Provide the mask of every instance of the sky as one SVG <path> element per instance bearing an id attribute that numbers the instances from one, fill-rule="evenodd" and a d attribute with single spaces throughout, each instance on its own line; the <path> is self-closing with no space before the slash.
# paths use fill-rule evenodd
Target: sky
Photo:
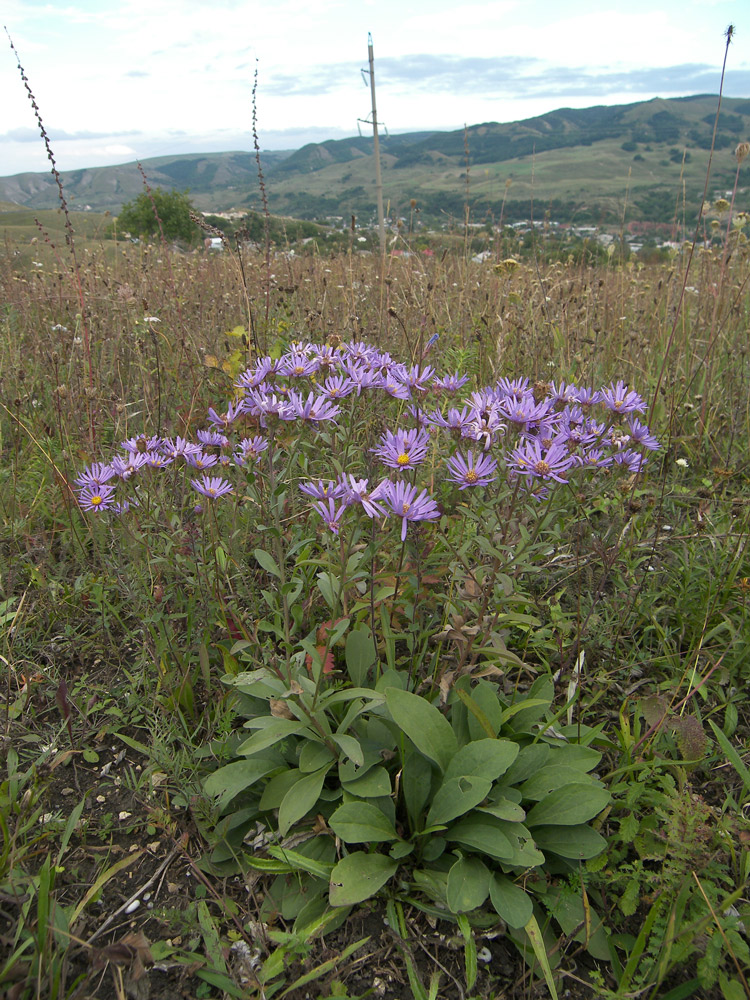
<path id="1" fill-rule="evenodd" d="M 623 104 L 653 98 L 718 92 L 728 24 L 736 26 L 727 61 L 724 96 L 750 98 L 750 4 L 745 0 L 503 0 L 461 3 L 454 0 L 124 0 L 0 0 L 0 118 L 0 176 L 48 169 L 46 153 L 18 65 L 17 55 L 33 91 L 60 171 L 187 153 L 253 149 L 253 84 L 257 72 L 256 115 L 260 149 L 294 149 L 313 142 L 372 132 L 368 64 L 368 32 L 373 39 L 379 125 L 388 131 L 451 130 L 488 121 L 513 122 L 560 108 Z"/>

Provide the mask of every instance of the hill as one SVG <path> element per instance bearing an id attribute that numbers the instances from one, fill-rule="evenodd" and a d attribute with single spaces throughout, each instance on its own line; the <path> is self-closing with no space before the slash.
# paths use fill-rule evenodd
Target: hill
<path id="1" fill-rule="evenodd" d="M 409 216 L 414 198 L 422 220 L 462 219 L 468 202 L 474 222 L 490 218 L 512 220 L 547 214 L 560 221 L 609 222 L 621 220 L 668 221 L 675 217 L 694 218 L 703 187 L 718 98 L 701 95 L 677 99 L 656 99 L 626 105 L 559 110 L 527 120 L 505 124 L 486 123 L 451 132 L 421 132 L 381 137 L 384 194 L 392 216 Z M 357 217 L 364 225 L 374 220 L 375 184 L 372 160 L 372 138 L 363 136 L 308 145 L 298 150 L 262 154 L 269 208 L 276 214 L 309 219 Z M 190 190 L 194 203 L 205 211 L 258 209 L 261 203 L 254 153 L 233 152 L 160 157 L 142 162 L 150 185 Z M 63 181 L 72 208 L 116 211 L 142 189 L 143 181 L 135 163 L 63 173 Z M 732 188 L 737 167 L 733 152 L 738 143 L 750 137 L 750 99 L 724 99 L 715 144 L 712 193 Z M 37 209 L 57 206 L 57 190 L 50 175 L 29 173 L 0 179 L 0 198 Z M 746 192 L 742 192 L 739 207 L 748 208 Z"/>

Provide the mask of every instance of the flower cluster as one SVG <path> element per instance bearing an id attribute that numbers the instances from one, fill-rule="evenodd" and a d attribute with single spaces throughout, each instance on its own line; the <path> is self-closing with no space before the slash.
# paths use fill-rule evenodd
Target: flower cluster
<path id="1" fill-rule="evenodd" d="M 436 520 L 441 514 L 437 501 L 419 477 L 427 473 L 431 489 L 467 491 L 490 487 L 501 481 L 526 487 L 533 497 L 544 497 L 551 487 L 589 473 L 640 472 L 659 443 L 638 416 L 647 410 L 642 397 L 621 380 L 596 390 L 569 383 L 532 383 L 528 378 L 504 379 L 455 400 L 469 379 L 460 373 L 438 375 L 432 365 L 404 365 L 371 344 L 354 341 L 336 347 L 296 344 L 280 358 L 262 357 L 236 379 L 234 397 L 223 412 L 212 407 L 207 412 L 207 428 L 197 431 L 196 440 L 141 435 L 122 442 L 122 451 L 107 463 L 93 462 L 75 480 L 79 503 L 84 511 L 122 513 L 138 505 L 142 480 L 182 465 L 195 494 L 211 501 L 243 495 L 241 476 L 263 476 L 274 464 L 282 428 L 294 425 L 314 435 L 328 426 L 327 441 L 340 441 L 345 434 L 339 425 L 345 410 L 351 418 L 362 395 L 377 396 L 402 413 L 392 426 L 383 425 L 379 443 L 365 452 L 358 450 L 339 479 L 307 479 L 298 486 L 326 527 L 336 535 L 346 512 L 355 507 L 372 519 L 401 518 L 401 538 L 405 539 L 408 523 Z M 323 471 L 330 448 L 317 451 Z"/>

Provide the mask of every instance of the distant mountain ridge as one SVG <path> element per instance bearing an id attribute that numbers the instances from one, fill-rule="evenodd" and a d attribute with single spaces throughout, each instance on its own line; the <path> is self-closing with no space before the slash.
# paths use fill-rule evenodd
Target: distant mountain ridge
<path id="1" fill-rule="evenodd" d="M 625 105 L 558 110 L 530 119 L 505 124 L 485 123 L 450 132 L 429 131 L 381 136 L 384 194 L 393 215 L 407 217 L 416 204 L 422 219 L 463 218 L 467 201 L 473 220 L 525 218 L 532 212 L 589 221 L 617 218 L 669 221 L 678 211 L 685 217 L 695 211 L 702 189 L 716 114 L 717 96 L 698 95 L 684 98 L 651 100 Z M 375 188 L 371 137 L 359 136 L 307 145 L 297 150 L 261 153 L 270 210 L 276 214 L 312 218 L 357 216 L 364 225 L 374 218 Z M 255 154 L 245 152 L 162 156 L 141 163 L 151 185 L 190 190 L 194 203 L 204 211 L 259 209 L 261 203 Z M 142 191 L 143 180 L 135 164 L 63 172 L 62 178 L 71 207 L 115 211 Z M 716 136 L 712 189 L 719 191 L 733 186 L 737 165 L 732 152 L 739 142 L 750 138 L 750 98 L 724 98 Z M 50 174 L 28 173 L 0 179 L 0 199 L 39 209 L 57 206 L 57 189 Z"/>

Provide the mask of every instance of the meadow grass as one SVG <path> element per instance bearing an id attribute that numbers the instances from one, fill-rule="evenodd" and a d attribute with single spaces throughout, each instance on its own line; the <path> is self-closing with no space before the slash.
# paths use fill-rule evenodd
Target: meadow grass
<path id="1" fill-rule="evenodd" d="M 0 260 L 0 450 L 0 654 L 5 669 L 2 894 L 2 984 L 14 997 L 81 996 L 138 982 L 150 956 L 189 969 L 203 996 L 354 996 L 367 989 L 358 955 L 379 971 L 396 961 L 386 996 L 430 995 L 461 996 L 529 996 L 532 981 L 579 996 L 745 997 L 750 959 L 744 933 L 750 779 L 744 761 L 750 723 L 746 709 L 750 408 L 748 249 L 741 231 L 732 231 L 725 248 L 684 250 L 662 266 L 547 263 L 521 256 L 511 239 L 483 266 L 457 251 L 383 260 L 368 254 L 185 254 L 165 245 L 83 247 L 75 275 L 66 249 L 40 244 L 29 267 L 7 250 Z M 373 470 L 370 448 L 404 416 L 396 401 L 358 403 L 335 431 L 255 424 L 277 450 L 227 498 L 199 500 L 182 474 L 149 486 L 132 518 L 83 513 L 74 479 L 92 462 L 108 462 L 127 438 L 191 436 L 237 398 L 236 382 L 261 356 L 282 357 L 295 344 L 338 345 L 364 341 L 402 362 L 470 376 L 454 402 L 503 378 L 601 388 L 621 378 L 649 404 L 644 418 L 661 444 L 643 470 L 554 489 L 549 503 L 522 495 L 509 475 L 480 502 L 440 481 L 438 444 L 416 480 L 439 500 L 441 523 L 371 536 L 363 514 L 354 529 L 332 536 L 297 488 L 300 480 Z M 420 883 L 407 859 L 382 894 L 391 937 L 356 933 L 356 890 L 326 909 L 331 867 L 364 853 L 334 845 L 353 836 L 346 803 L 357 793 L 326 776 L 302 813 L 285 794 L 304 773 L 305 735 L 289 735 L 297 763 L 279 759 L 259 801 L 235 780 L 238 749 L 258 719 L 342 724 L 339 709 L 319 707 L 326 693 L 368 688 L 377 717 L 380 671 L 464 731 L 468 701 L 492 682 L 506 715 L 492 734 L 521 747 L 555 739 L 599 755 L 590 819 L 607 849 L 539 868 L 512 868 L 533 916 L 514 924 L 514 913 L 441 890 L 438 859 Z M 142 882 L 180 863 L 180 891 L 130 915 L 123 867 L 134 844 Z M 391 686 L 387 710 L 408 744 L 430 757 Z M 434 920 L 461 944 L 457 952 L 427 940 Z M 325 851 L 311 854 L 304 837 L 321 821 Z M 468 885 L 489 856 L 475 847 L 464 878 Z M 369 642 L 380 665 L 371 676 L 357 646 Z M 418 810 L 408 818 L 417 833 L 425 824 Z M 303 912 L 304 892 L 319 908 Z"/>

